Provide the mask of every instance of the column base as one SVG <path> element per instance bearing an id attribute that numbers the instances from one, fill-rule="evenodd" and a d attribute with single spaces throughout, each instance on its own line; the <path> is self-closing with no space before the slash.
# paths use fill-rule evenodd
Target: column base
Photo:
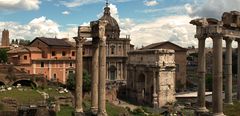
<path id="1" fill-rule="evenodd" d="M 210 111 L 205 107 L 200 107 L 198 108 L 197 108 L 195 112 L 201 113 L 205 113 Z"/>
<path id="2" fill-rule="evenodd" d="M 98 112 L 98 108 L 94 107 L 91 107 L 91 114 L 95 116 L 97 116 Z"/>
<path id="3" fill-rule="evenodd" d="M 75 112 L 75 115 L 73 116 L 85 116 L 84 112 Z"/>
<path id="4" fill-rule="evenodd" d="M 233 105 L 233 102 L 228 102 L 230 103 L 225 103 L 223 104 L 229 105 Z"/>
<path id="5" fill-rule="evenodd" d="M 153 103 L 153 108 L 157 109 L 158 107 L 158 103 L 156 102 Z"/>
<path id="6" fill-rule="evenodd" d="M 222 113 L 213 113 L 213 116 L 226 116 Z"/>
<path id="7" fill-rule="evenodd" d="M 97 116 L 108 116 L 106 112 L 98 112 Z"/>

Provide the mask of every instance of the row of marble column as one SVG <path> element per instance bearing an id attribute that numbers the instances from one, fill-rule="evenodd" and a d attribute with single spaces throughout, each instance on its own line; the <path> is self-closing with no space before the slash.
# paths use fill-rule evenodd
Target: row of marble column
<path id="1" fill-rule="evenodd" d="M 102 116 L 107 116 L 106 109 L 106 99 L 105 101 L 106 93 L 106 66 L 106 37 L 104 36 L 101 38 L 97 38 L 93 39 L 93 47 L 92 68 L 91 95 L 91 111 L 93 115 Z M 84 115 L 83 111 L 82 102 L 82 87 L 83 79 L 82 81 L 83 75 L 83 64 L 82 66 L 83 58 L 83 53 L 82 55 L 83 45 L 85 39 L 79 36 L 74 38 L 76 42 L 76 51 L 77 55 L 76 56 L 76 79 L 75 104 L 75 116 L 82 116 Z"/>
<path id="2" fill-rule="evenodd" d="M 226 42 L 226 49 L 225 66 L 225 70 L 224 75 L 226 80 L 225 83 L 225 103 L 228 104 L 232 104 L 232 52 L 232 42 L 235 38 L 224 38 L 220 35 L 216 35 L 212 37 L 213 41 L 213 93 L 212 91 L 213 115 L 216 116 L 220 116 L 224 115 L 223 112 L 223 100 L 222 96 L 223 86 L 223 81 L 222 74 L 223 76 L 222 54 L 223 56 L 222 49 L 222 40 L 224 39 Z M 205 52 L 205 43 L 206 37 L 202 36 L 198 37 L 197 37 L 199 41 L 198 46 L 199 50 L 198 51 L 198 80 L 199 78 L 198 85 L 198 107 L 196 111 L 197 112 L 208 112 L 208 111 L 205 105 L 205 75 L 206 71 Z M 237 95 L 237 99 L 240 100 L 240 68 L 238 68 L 238 80 L 237 85 L 238 83 L 237 89 L 238 87 Z M 240 41 L 238 41 L 238 66 L 240 66 Z"/>

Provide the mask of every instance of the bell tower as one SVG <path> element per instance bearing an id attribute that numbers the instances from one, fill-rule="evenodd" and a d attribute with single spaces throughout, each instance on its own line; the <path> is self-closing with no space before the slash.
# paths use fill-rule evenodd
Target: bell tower
<path id="1" fill-rule="evenodd" d="M 2 32 L 2 41 L 1 46 L 9 46 L 9 31 L 4 29 Z"/>

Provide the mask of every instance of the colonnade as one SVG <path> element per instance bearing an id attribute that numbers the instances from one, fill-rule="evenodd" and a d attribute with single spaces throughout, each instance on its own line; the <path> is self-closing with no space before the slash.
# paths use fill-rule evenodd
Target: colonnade
<path id="1" fill-rule="evenodd" d="M 81 30 L 81 27 L 78 28 L 78 37 L 74 37 L 74 38 L 76 42 L 76 77 L 75 106 L 75 116 L 82 116 L 84 115 L 82 105 L 82 90 L 83 66 L 82 61 L 83 63 L 82 57 L 83 59 L 82 48 L 82 47 L 86 37 L 88 37 L 88 36 L 93 38 L 92 42 L 94 50 L 93 49 L 92 66 L 92 72 L 91 93 L 91 110 L 93 115 L 102 116 L 107 116 L 106 109 L 106 98 L 105 100 L 106 94 L 106 44 L 105 27 L 107 23 L 106 21 L 102 21 L 100 20 L 92 23 L 95 24 L 91 26 L 90 29 L 88 28 Z"/>

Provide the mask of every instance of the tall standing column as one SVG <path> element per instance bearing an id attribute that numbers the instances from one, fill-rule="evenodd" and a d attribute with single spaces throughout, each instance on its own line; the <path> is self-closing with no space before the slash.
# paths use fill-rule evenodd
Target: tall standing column
<path id="1" fill-rule="evenodd" d="M 237 81 L 237 100 L 240 101 L 240 41 L 236 41 L 238 42 L 238 68 Z"/>
<path id="2" fill-rule="evenodd" d="M 76 71 L 76 75 L 75 80 L 76 80 L 75 95 L 75 116 L 81 116 L 83 115 L 82 100 L 82 83 L 83 71 L 82 60 L 83 62 L 82 53 L 82 49 L 83 43 L 85 39 L 84 39 L 78 35 L 78 37 L 74 37 L 74 38 L 76 42 L 76 69 L 75 73 Z"/>
<path id="3" fill-rule="evenodd" d="M 97 39 L 95 39 L 91 42 L 94 42 L 92 43 L 93 45 L 93 49 L 92 64 L 92 74 L 91 89 L 91 110 L 92 114 L 96 115 L 98 110 L 98 86 L 99 70 L 99 44 Z"/>
<path id="4" fill-rule="evenodd" d="M 107 116 L 106 109 L 106 102 L 105 98 L 106 100 L 106 37 L 104 37 L 105 39 L 101 40 L 100 40 L 99 59 L 99 87 L 98 85 L 99 93 L 98 110 L 98 116 Z"/>
<path id="5" fill-rule="evenodd" d="M 229 104 L 233 104 L 232 99 L 232 40 L 231 38 L 227 38 L 225 39 L 226 43 L 226 50 L 225 65 L 225 77 L 226 81 L 225 84 L 226 82 L 225 91 L 225 103 Z"/>
<path id="6" fill-rule="evenodd" d="M 222 36 L 220 35 L 216 35 L 212 37 L 213 41 L 213 94 L 212 98 L 213 102 L 213 116 L 224 116 L 223 111 L 223 107 L 222 90 Z"/>
<path id="7" fill-rule="evenodd" d="M 99 47 L 100 45 L 99 50 L 99 80 L 98 91 L 99 89 L 98 94 L 99 94 L 98 97 L 99 98 L 98 101 L 98 116 L 107 116 L 106 109 L 106 40 L 105 31 L 105 27 L 107 23 L 108 22 L 100 20 L 99 23 Z"/>
<path id="8" fill-rule="evenodd" d="M 206 38 L 202 36 L 200 37 L 198 37 L 198 42 L 199 40 L 198 45 L 198 97 L 197 99 L 198 103 L 198 107 L 196 111 L 197 112 L 201 113 L 209 111 L 206 109 L 205 102 L 205 77 L 206 67 L 205 50 L 205 40 Z"/>

